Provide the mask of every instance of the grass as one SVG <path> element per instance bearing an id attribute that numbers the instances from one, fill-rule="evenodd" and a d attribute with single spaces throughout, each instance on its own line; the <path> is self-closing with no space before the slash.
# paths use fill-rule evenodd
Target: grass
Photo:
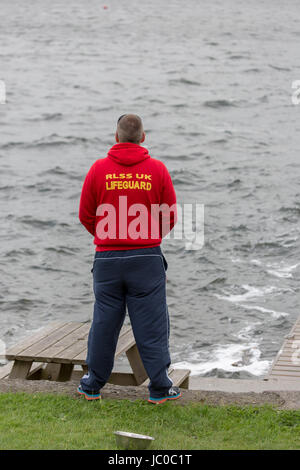
<path id="1" fill-rule="evenodd" d="M 0 449 L 117 449 L 113 432 L 120 430 L 150 435 L 156 438 L 150 449 L 177 449 L 181 450 L 202 449 L 300 449 L 300 411 L 289 411 L 277 410 L 269 406 L 257 407 L 246 407 L 229 406 L 215 407 L 196 403 L 180 406 L 170 403 L 158 406 L 149 404 L 145 401 L 110 400 L 106 399 L 101 402 L 88 402 L 82 398 L 45 394 L 6 393 L 0 395 Z"/>

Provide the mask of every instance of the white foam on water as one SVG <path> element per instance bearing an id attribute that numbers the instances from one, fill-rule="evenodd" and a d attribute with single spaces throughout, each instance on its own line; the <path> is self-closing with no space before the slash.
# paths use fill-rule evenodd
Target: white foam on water
<path id="1" fill-rule="evenodd" d="M 243 286 L 241 287 L 247 291 L 243 294 L 231 294 L 227 292 L 223 291 L 225 295 L 213 294 L 219 299 L 237 303 L 254 298 L 261 297 L 265 295 L 273 292 L 277 290 L 277 288 L 273 286 L 269 286 L 261 288 L 257 288 L 253 286 L 246 285 L 242 285 Z"/>
<path id="2" fill-rule="evenodd" d="M 300 263 L 299 263 L 292 265 L 284 265 L 284 261 L 282 261 L 278 263 L 266 263 L 265 267 L 266 269 L 267 267 L 266 272 L 276 277 L 281 278 L 292 278 L 293 276 L 292 272 L 300 266 Z M 254 264 L 256 266 L 263 266 L 263 262 L 257 259 L 253 259 L 250 264 Z"/>
<path id="3" fill-rule="evenodd" d="M 251 264 L 253 264 L 257 266 L 261 266 L 262 264 L 262 262 L 260 260 L 254 259 L 252 261 L 251 259 Z"/>
<path id="4" fill-rule="evenodd" d="M 256 322 L 250 325 L 247 325 L 234 336 L 246 342 L 238 344 L 234 343 L 223 345 L 217 345 L 213 351 L 206 352 L 202 351 L 196 351 L 190 354 L 190 361 L 184 361 L 173 364 L 177 368 L 187 368 L 191 370 L 191 375 L 202 375 L 218 369 L 229 372 L 245 371 L 255 376 L 260 376 L 266 373 L 270 369 L 271 361 L 265 360 L 260 360 L 261 352 L 259 348 L 259 343 L 255 341 L 251 338 L 251 332 L 255 326 L 262 322 Z M 208 359 L 206 361 L 204 355 Z"/>
<path id="5" fill-rule="evenodd" d="M 208 373 L 215 369 L 220 369 L 229 372 L 245 371 L 256 376 L 260 376 L 267 372 L 270 366 L 271 361 L 264 360 L 260 360 L 261 351 L 259 349 L 257 343 L 250 343 L 246 345 L 239 344 L 219 345 L 214 352 L 214 357 L 212 360 L 205 362 L 190 362 L 186 361 L 175 363 L 173 367 L 180 368 L 187 368 L 191 370 L 191 375 L 200 375 Z M 246 353 L 251 362 L 245 366 L 243 363 L 243 357 Z"/>
<path id="6" fill-rule="evenodd" d="M 293 276 L 292 272 L 300 265 L 300 262 L 296 264 L 291 266 L 283 266 L 279 264 L 267 264 L 267 267 L 271 267 L 273 269 L 267 269 L 268 273 L 275 276 L 279 278 L 292 278 Z"/>
<path id="7" fill-rule="evenodd" d="M 252 339 L 251 331 L 256 327 L 256 326 L 261 324 L 261 321 L 257 321 L 257 322 L 250 324 L 247 325 L 238 332 L 233 335 L 234 336 L 241 340 L 247 340 L 251 341 Z"/>
<path id="8" fill-rule="evenodd" d="M 254 305 L 249 305 L 241 304 L 242 307 L 246 309 L 259 311 L 263 313 L 270 313 L 273 318 L 277 319 L 286 317 L 290 315 L 289 313 L 285 312 L 276 311 L 271 309 L 267 309 L 263 307 Z"/>

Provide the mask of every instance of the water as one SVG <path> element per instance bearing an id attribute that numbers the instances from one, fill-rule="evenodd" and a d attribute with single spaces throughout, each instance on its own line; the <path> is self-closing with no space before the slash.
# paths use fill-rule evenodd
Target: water
<path id="1" fill-rule="evenodd" d="M 299 156 L 300 106 L 292 105 L 292 81 L 300 79 L 299 2 L 252 1 L 226 1 L 192 0 L 188 2 L 157 0 L 150 2 L 107 0 L 108 9 L 103 9 L 104 3 L 93 0 L 87 2 L 54 0 L 46 4 L 30 0 L 1 0 L 0 78 L 6 82 L 7 103 L 0 106 L 0 206 L 1 214 L 0 305 L 1 339 L 9 346 L 26 334 L 54 320 L 83 321 L 91 319 L 93 302 L 91 270 L 94 249 L 90 235 L 80 226 L 77 216 L 81 187 L 85 174 L 96 159 L 105 155 L 114 142 L 115 123 L 120 114 L 132 112 L 142 115 L 147 136 L 145 144 L 153 157 L 161 158 L 170 169 L 179 201 L 205 203 L 205 245 L 202 250 L 186 251 L 183 242 L 172 240 L 164 242 L 163 248 L 168 260 L 168 300 L 171 317 L 171 349 L 173 362 L 190 366 L 194 374 L 227 377 L 259 377 L 266 373 L 284 338 L 299 314 L 300 245 L 299 238 L 300 199 Z"/>

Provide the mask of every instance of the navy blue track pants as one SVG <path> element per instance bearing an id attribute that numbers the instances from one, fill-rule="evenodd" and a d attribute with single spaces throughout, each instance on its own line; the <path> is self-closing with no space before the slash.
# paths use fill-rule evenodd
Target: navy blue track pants
<path id="1" fill-rule="evenodd" d="M 120 331 L 124 321 L 127 307 L 136 343 L 146 371 L 150 379 L 149 390 L 151 397 L 160 397 L 172 387 L 172 382 L 167 373 L 170 365 L 169 342 L 169 318 L 166 300 L 166 274 L 167 264 L 159 247 L 140 249 L 96 252 L 93 268 L 94 289 L 95 299 L 93 319 L 88 339 L 88 352 L 87 357 L 88 373 L 80 380 L 83 390 L 96 393 L 104 386 L 112 372 L 116 347 Z"/>

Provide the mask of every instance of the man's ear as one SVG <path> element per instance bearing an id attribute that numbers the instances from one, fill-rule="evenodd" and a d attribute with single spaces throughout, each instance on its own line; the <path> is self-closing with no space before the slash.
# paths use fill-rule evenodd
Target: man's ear
<path id="1" fill-rule="evenodd" d="M 141 143 L 143 143 L 145 140 L 145 132 L 143 132 Z"/>
<path id="2" fill-rule="evenodd" d="M 118 144 L 119 142 L 119 138 L 117 130 L 115 134 L 115 139 Z"/>

